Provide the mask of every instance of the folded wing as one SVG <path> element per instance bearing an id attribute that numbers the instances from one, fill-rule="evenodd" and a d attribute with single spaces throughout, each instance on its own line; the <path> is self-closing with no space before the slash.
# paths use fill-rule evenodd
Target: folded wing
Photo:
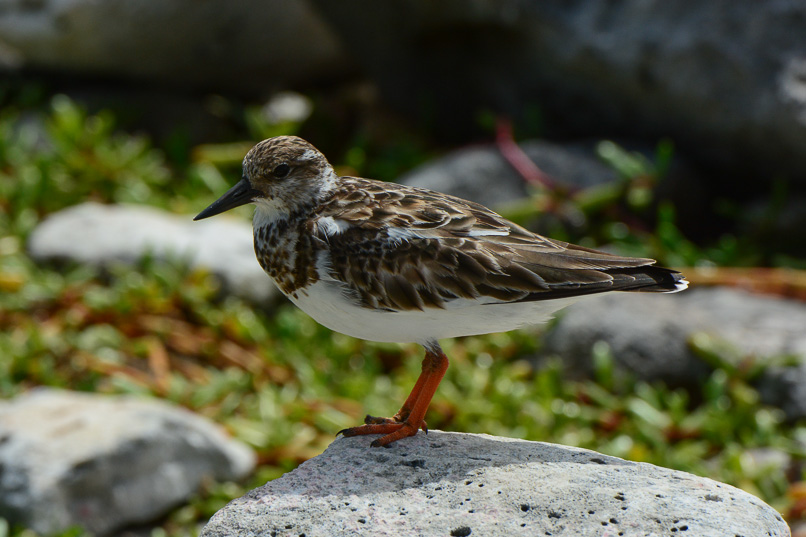
<path id="1" fill-rule="evenodd" d="M 366 307 L 387 310 L 404 310 L 460 307 L 467 305 L 546 300 L 611 291 L 673 292 L 685 288 L 686 282 L 677 271 L 654 266 L 653 259 L 622 257 L 542 237 L 512 223 L 481 205 L 426 190 L 355 178 L 342 178 L 340 189 L 310 223 L 310 230 L 320 241 L 329 243 L 331 278 L 342 282 L 346 291 L 359 298 Z"/>

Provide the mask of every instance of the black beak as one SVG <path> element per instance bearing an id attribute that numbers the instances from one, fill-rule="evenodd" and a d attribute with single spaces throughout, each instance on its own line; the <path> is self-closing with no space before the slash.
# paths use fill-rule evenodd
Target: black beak
<path id="1" fill-rule="evenodd" d="M 238 183 L 231 188 L 217 200 L 192 219 L 196 221 L 217 215 L 224 212 L 251 202 L 260 192 L 252 188 L 249 182 L 246 178 L 242 178 Z"/>

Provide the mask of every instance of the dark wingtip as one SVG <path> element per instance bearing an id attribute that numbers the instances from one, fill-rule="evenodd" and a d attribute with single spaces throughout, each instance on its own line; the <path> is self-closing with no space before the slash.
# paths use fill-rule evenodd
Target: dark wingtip
<path id="1" fill-rule="evenodd" d="M 679 292 L 684 290 L 688 288 L 689 283 L 681 273 L 676 272 L 672 274 L 675 279 L 675 285 L 674 289 L 669 290 L 669 292 Z"/>
<path id="2" fill-rule="evenodd" d="M 650 267 L 638 267 L 624 272 L 629 273 L 640 280 L 645 280 L 646 284 L 624 289 L 625 291 L 675 293 L 687 289 L 689 283 L 682 274 L 678 271 L 661 267 L 648 266 Z"/>

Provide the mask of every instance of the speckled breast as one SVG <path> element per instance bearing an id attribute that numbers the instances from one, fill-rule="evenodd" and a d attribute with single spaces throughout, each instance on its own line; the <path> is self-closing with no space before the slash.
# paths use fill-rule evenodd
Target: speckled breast
<path id="1" fill-rule="evenodd" d="M 269 275 L 284 294 L 296 298 L 299 290 L 316 282 L 319 278 L 316 268 L 317 247 L 310 234 L 305 232 L 305 222 L 292 223 L 287 220 L 280 220 L 254 229 L 254 246 L 257 259 L 264 271 Z"/>

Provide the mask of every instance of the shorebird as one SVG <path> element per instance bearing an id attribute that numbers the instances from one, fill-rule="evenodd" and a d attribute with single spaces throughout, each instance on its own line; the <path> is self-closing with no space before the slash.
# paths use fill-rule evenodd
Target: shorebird
<path id="1" fill-rule="evenodd" d="M 335 331 L 366 340 L 386 342 L 417 342 L 425 348 L 422 372 L 400 410 L 391 418 L 367 416 L 364 424 L 340 431 L 344 436 L 380 434 L 370 445 L 384 446 L 427 429 L 425 413 L 449 363 L 439 344 L 440 339 L 507 331 L 546 321 L 554 312 L 579 299 L 604 292 L 675 292 L 686 288 L 687 282 L 678 271 L 656 266 L 653 259 L 624 257 L 546 238 L 515 224 L 482 205 L 430 190 L 363 178 L 338 176 L 323 154 L 307 141 L 294 136 L 280 136 L 257 143 L 243 159 L 243 179 L 193 219 L 197 221 L 252 202 L 256 207 L 253 220 L 254 243 L 257 260 L 276 285 L 290 300 L 319 323 Z"/>

